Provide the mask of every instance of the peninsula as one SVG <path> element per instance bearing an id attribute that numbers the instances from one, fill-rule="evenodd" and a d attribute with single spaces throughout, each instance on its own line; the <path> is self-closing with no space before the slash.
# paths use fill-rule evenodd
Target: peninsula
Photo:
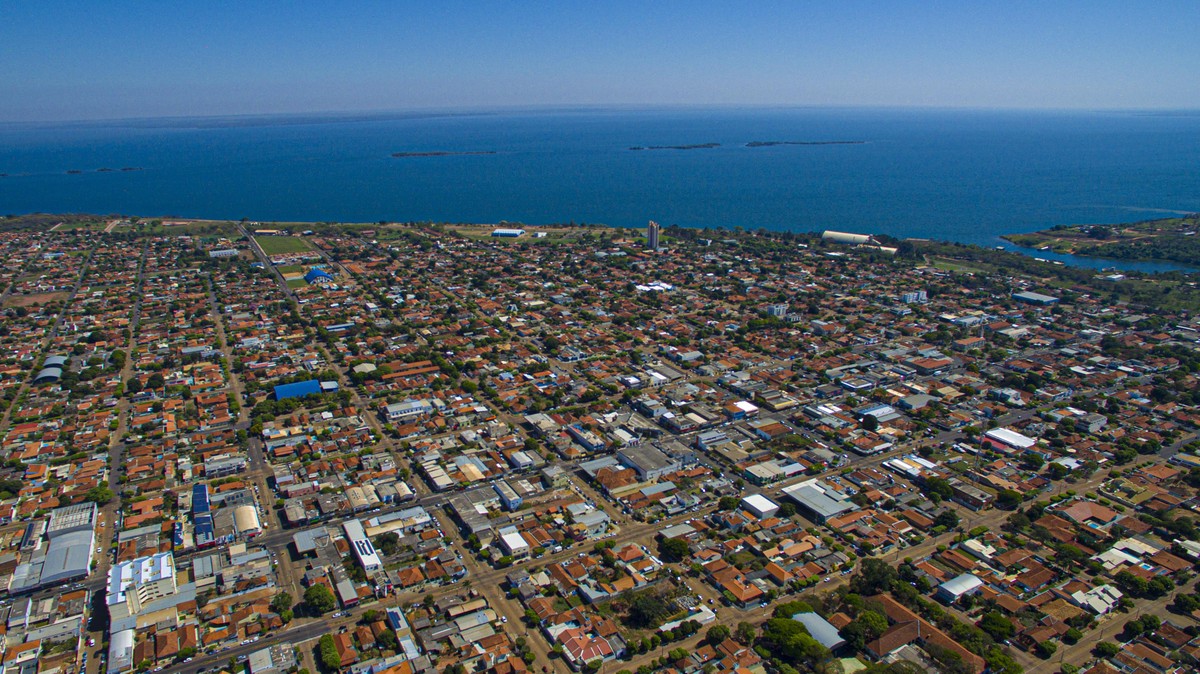
<path id="1" fill-rule="evenodd" d="M 1190 214 L 1177 217 L 1151 220 L 1127 224 L 1094 224 L 1057 226 L 1050 229 L 1031 233 L 1005 235 L 1002 238 L 1018 246 L 1051 252 L 1119 260 L 1156 261 L 1167 261 L 1190 265 L 1200 266 L 1200 241 L 1197 237 L 1200 230 L 1200 214 Z"/>

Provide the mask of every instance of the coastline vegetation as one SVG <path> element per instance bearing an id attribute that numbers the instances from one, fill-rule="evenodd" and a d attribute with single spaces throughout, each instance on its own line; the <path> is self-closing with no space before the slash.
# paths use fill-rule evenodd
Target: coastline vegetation
<path id="1" fill-rule="evenodd" d="M 1085 225 L 1064 225 L 1033 233 L 1005 235 L 1004 239 L 1018 246 L 1059 253 L 1118 260 L 1171 262 L 1200 266 L 1200 214 L 1191 214 L 1186 216 L 1114 225 L 1095 224 Z"/>

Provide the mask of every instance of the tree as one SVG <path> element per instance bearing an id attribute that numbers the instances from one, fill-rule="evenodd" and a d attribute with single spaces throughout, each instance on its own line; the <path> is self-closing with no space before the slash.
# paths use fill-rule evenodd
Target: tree
<path id="1" fill-rule="evenodd" d="M 280 614 L 292 608 L 294 602 L 290 594 L 286 592 L 280 592 L 273 597 L 270 603 L 271 608 L 273 612 Z"/>
<path id="2" fill-rule="evenodd" d="M 797 514 L 797 507 L 794 503 L 787 501 L 780 505 L 777 515 L 782 518 L 790 518 Z"/>
<path id="3" fill-rule="evenodd" d="M 862 595 L 872 595 L 891 590 L 895 585 L 898 579 L 898 571 L 881 559 L 875 558 L 866 558 L 862 562 L 857 573 L 851 578 L 850 587 L 852 592 Z"/>
<path id="4" fill-rule="evenodd" d="M 1047 640 L 1038 643 L 1036 647 L 1038 655 L 1044 659 L 1047 659 L 1055 653 L 1057 649 L 1057 645 L 1053 641 Z"/>
<path id="5" fill-rule="evenodd" d="M 1111 642 L 1100 642 L 1094 649 L 1094 651 L 1098 656 L 1103 657 L 1110 658 L 1120 653 L 1121 649 L 1118 645 Z"/>
<path id="6" fill-rule="evenodd" d="M 764 626 L 762 636 L 759 642 L 773 656 L 787 663 L 796 663 L 803 661 L 812 664 L 828 657 L 829 651 L 809 635 L 801 623 L 787 618 L 771 618 Z"/>
<path id="7" fill-rule="evenodd" d="M 390 630 L 383 630 L 377 638 L 378 645 L 385 650 L 393 651 L 397 651 L 398 641 L 394 632 Z"/>
<path id="8" fill-rule="evenodd" d="M 1070 474 L 1070 469 L 1060 463 L 1052 462 L 1048 468 L 1049 477 L 1056 480 L 1061 479 Z"/>
<path id="9" fill-rule="evenodd" d="M 948 500 L 953 497 L 953 488 L 947 480 L 939 477 L 930 477 L 922 484 L 922 492 L 928 497 L 935 501 Z"/>
<path id="10" fill-rule="evenodd" d="M 738 506 L 739 502 L 737 498 L 732 496 L 723 496 L 718 501 L 718 509 L 724 511 L 732 510 Z"/>
<path id="11" fill-rule="evenodd" d="M 873 610 L 864 610 L 842 630 L 842 634 L 856 650 L 861 650 L 867 643 L 876 639 L 888 629 L 888 623 L 887 618 Z"/>
<path id="12" fill-rule="evenodd" d="M 318 615 L 326 613 L 336 607 L 336 598 L 327 586 L 321 583 L 318 583 L 311 586 L 305 591 L 304 598 L 305 603 L 313 613 Z"/>
<path id="13" fill-rule="evenodd" d="M 685 540 L 678 538 L 661 538 L 658 543 L 658 550 L 660 558 L 663 562 L 672 563 L 680 562 L 690 554 L 690 548 L 688 544 Z"/>
<path id="14" fill-rule="evenodd" d="M 627 621 L 631 626 L 644 629 L 658 626 L 670 615 L 673 609 L 669 603 L 651 591 L 636 594 L 630 601 L 627 614 Z"/>
<path id="15" fill-rule="evenodd" d="M 318 642 L 318 649 L 322 666 L 331 671 L 335 671 L 339 669 L 341 665 L 341 660 L 336 648 L 332 634 L 326 634 L 321 636 Z"/>
<path id="16" fill-rule="evenodd" d="M 998 491 L 996 503 L 998 507 L 1006 509 L 1013 509 L 1019 506 L 1022 501 L 1022 497 L 1021 493 L 1010 489 L 1002 489 Z"/>
<path id="17" fill-rule="evenodd" d="M 1015 633 L 1015 629 L 1012 623 L 998 611 L 992 611 L 985 614 L 981 620 L 978 626 L 998 641 L 1003 641 L 1012 637 Z"/>
<path id="18" fill-rule="evenodd" d="M 374 546 L 386 556 L 390 556 L 396 553 L 399 549 L 400 536 L 395 532 L 386 532 L 374 538 Z"/>
<path id="19" fill-rule="evenodd" d="M 706 631 L 706 642 L 714 647 L 718 645 L 731 637 L 732 633 L 730 629 L 723 625 L 715 625 Z"/>
<path id="20" fill-rule="evenodd" d="M 113 490 L 105 486 L 98 486 L 90 489 L 85 493 L 84 499 L 95 503 L 102 506 L 110 502 L 114 496 Z"/>
<path id="21" fill-rule="evenodd" d="M 756 631 L 754 625 L 748 622 L 739 622 L 735 629 L 735 634 L 736 640 L 744 645 L 751 646 L 755 638 Z"/>
<path id="22" fill-rule="evenodd" d="M 947 529 L 951 529 L 959 525 L 959 515 L 952 509 L 948 508 L 937 515 L 934 520 L 934 525 L 944 527 Z"/>

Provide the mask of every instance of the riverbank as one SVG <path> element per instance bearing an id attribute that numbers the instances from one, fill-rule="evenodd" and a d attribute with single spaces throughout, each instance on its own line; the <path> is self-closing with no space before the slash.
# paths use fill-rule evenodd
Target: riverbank
<path id="1" fill-rule="evenodd" d="M 1200 239 L 1196 233 L 1200 228 L 1200 214 L 1190 214 L 1181 217 L 1167 218 L 1124 224 L 1093 224 L 1062 226 L 1031 233 L 1002 235 L 1002 239 L 1017 246 L 1032 250 L 1035 256 L 1040 252 L 1119 261 L 1156 262 L 1171 262 L 1192 267 L 1200 267 Z"/>

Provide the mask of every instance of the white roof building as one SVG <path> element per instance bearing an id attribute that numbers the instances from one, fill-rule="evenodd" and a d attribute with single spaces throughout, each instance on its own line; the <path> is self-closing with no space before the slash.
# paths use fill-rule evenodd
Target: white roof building
<path id="1" fill-rule="evenodd" d="M 119 563 L 109 570 L 107 602 L 111 618 L 121 618 L 138 613 L 142 606 L 158 599 L 173 595 L 178 589 L 176 582 L 176 571 L 172 552 L 163 552 L 153 555 Z"/>
<path id="2" fill-rule="evenodd" d="M 1079 606 L 1099 615 L 1104 615 L 1117 606 L 1122 596 L 1122 592 L 1113 585 L 1104 585 L 1091 588 L 1088 592 L 1077 591 L 1071 594 L 1073 601 Z"/>
<path id="3" fill-rule="evenodd" d="M 986 432 L 986 437 L 1013 448 L 1022 450 L 1031 448 L 1036 444 L 1036 440 L 1007 428 L 996 428 Z"/>
<path id="4" fill-rule="evenodd" d="M 752 494 L 743 498 L 741 502 L 742 507 L 752 513 L 760 519 L 769 517 L 777 512 L 780 506 L 761 494 Z"/>
<path id="5" fill-rule="evenodd" d="M 353 551 L 364 570 L 370 572 L 382 568 L 383 564 L 367 535 L 360 521 L 356 519 L 351 519 L 343 522 L 343 529 Z"/>

